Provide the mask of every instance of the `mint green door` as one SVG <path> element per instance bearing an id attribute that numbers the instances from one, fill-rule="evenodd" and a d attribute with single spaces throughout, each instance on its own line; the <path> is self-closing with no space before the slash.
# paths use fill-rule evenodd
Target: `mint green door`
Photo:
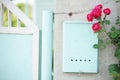
<path id="1" fill-rule="evenodd" d="M 7 34 L 0 34 L 0 80 L 32 80 L 32 35 L 23 35 Z"/>

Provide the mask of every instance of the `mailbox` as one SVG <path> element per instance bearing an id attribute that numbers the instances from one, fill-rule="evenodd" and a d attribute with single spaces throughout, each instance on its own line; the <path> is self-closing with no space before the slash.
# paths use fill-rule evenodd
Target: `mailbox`
<path id="1" fill-rule="evenodd" d="M 63 72 L 71 72 L 88 73 L 97 73 L 98 71 L 98 49 L 93 48 L 93 45 L 98 42 L 97 34 L 93 32 L 91 27 L 92 25 L 93 24 L 89 22 L 73 21 L 65 21 L 63 24 Z"/>

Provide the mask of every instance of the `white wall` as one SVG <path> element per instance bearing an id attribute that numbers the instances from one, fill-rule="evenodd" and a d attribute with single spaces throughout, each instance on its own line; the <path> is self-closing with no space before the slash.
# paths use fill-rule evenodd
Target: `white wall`
<path id="1" fill-rule="evenodd" d="M 112 63 L 117 63 L 117 60 L 113 57 L 114 55 L 114 46 L 111 45 L 107 47 L 107 48 L 103 50 L 99 50 L 99 73 L 95 74 L 87 74 L 71 73 L 63 73 L 62 70 L 62 54 L 63 56 L 62 51 L 62 23 L 67 20 L 82 20 L 82 21 L 86 20 L 86 14 L 89 12 L 84 12 L 86 13 L 76 14 L 70 17 L 66 14 L 55 14 L 55 18 L 54 31 L 54 80 L 112 80 L 111 76 L 109 76 L 108 71 L 108 65 Z M 100 3 L 105 3 L 107 1 L 111 1 L 108 3 L 103 5 L 105 6 L 103 7 L 110 7 L 112 10 L 111 16 L 107 18 L 111 19 L 112 22 L 114 22 L 115 18 L 119 13 L 120 15 L 120 12 L 117 11 L 119 11 L 117 7 L 116 9 L 116 4 L 111 0 L 56 0 L 55 3 L 55 12 L 70 12 L 74 11 L 73 12 L 85 10 L 93 8 L 96 4 Z"/>

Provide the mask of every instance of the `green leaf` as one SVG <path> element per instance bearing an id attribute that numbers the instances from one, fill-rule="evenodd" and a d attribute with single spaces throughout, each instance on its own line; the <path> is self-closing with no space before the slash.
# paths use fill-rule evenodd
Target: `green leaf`
<path id="1" fill-rule="evenodd" d="M 112 37 L 110 38 L 116 38 L 117 37 L 117 33 L 113 32 L 112 32 L 110 36 Z"/>
<path id="2" fill-rule="evenodd" d="M 116 24 L 119 24 L 120 22 L 120 20 L 118 19 L 116 19 Z"/>
<path id="3" fill-rule="evenodd" d="M 120 72 L 118 65 L 119 64 L 110 64 L 108 69 L 111 74 L 114 70 L 115 71 Z"/>
<path id="4" fill-rule="evenodd" d="M 104 42 L 102 39 L 99 39 L 98 42 L 100 44 Z"/>
<path id="5" fill-rule="evenodd" d="M 104 20 L 104 22 L 106 25 L 110 25 L 110 20 Z"/>
<path id="6" fill-rule="evenodd" d="M 117 49 L 116 47 L 115 53 L 115 57 L 117 57 L 120 61 L 120 47 L 118 47 Z"/>
<path id="7" fill-rule="evenodd" d="M 117 28 L 113 27 L 112 26 L 111 31 L 115 31 L 116 29 Z"/>
<path id="8" fill-rule="evenodd" d="M 118 64 L 110 64 L 108 70 L 111 76 L 112 75 L 114 77 L 120 77 L 120 68 L 119 70 L 120 66 L 119 68 Z"/>
<path id="9" fill-rule="evenodd" d="M 104 25 L 104 21 L 101 21 L 100 24 Z"/>
<path id="10" fill-rule="evenodd" d="M 120 30 L 115 30 L 115 31 L 119 36 L 120 34 Z"/>
<path id="11" fill-rule="evenodd" d="M 120 23 L 120 22 L 117 22 L 114 24 L 119 25 Z"/>
<path id="12" fill-rule="evenodd" d="M 107 32 L 107 34 L 110 38 L 111 33 L 112 32 Z"/>
<path id="13" fill-rule="evenodd" d="M 117 45 L 118 46 L 120 47 L 120 42 L 118 42 Z"/>
<path id="14" fill-rule="evenodd" d="M 118 0 L 116 0 L 116 3 L 119 3 L 120 1 Z"/>
<path id="15" fill-rule="evenodd" d="M 101 39 L 99 39 L 98 42 L 98 46 L 100 49 L 104 49 L 106 47 L 106 43 Z"/>
<path id="16" fill-rule="evenodd" d="M 118 16 L 117 15 L 116 24 L 119 25 L 120 23 L 120 17 Z"/>
<path id="17" fill-rule="evenodd" d="M 93 48 L 97 48 L 98 50 L 98 44 L 94 44 L 93 47 Z"/>

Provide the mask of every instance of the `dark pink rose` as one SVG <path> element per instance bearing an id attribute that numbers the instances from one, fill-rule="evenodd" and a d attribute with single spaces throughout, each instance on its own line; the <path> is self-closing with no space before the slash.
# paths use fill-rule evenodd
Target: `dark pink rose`
<path id="1" fill-rule="evenodd" d="M 103 7 L 103 5 L 101 4 L 99 4 L 95 6 L 95 8 L 99 8 L 102 9 Z"/>
<path id="2" fill-rule="evenodd" d="M 112 11 L 108 8 L 106 8 L 103 10 L 104 14 L 109 15 L 111 12 Z"/>
<path id="3" fill-rule="evenodd" d="M 96 8 L 93 9 L 91 13 L 94 17 L 96 19 L 100 18 L 102 14 L 102 10 L 101 9 L 96 7 Z"/>
<path id="4" fill-rule="evenodd" d="M 87 20 L 90 22 L 94 21 L 93 20 L 93 15 L 91 14 L 87 14 Z"/>
<path id="5" fill-rule="evenodd" d="M 97 22 L 98 23 L 94 23 L 92 26 L 92 30 L 95 32 L 99 31 L 101 28 L 100 24 Z"/>

